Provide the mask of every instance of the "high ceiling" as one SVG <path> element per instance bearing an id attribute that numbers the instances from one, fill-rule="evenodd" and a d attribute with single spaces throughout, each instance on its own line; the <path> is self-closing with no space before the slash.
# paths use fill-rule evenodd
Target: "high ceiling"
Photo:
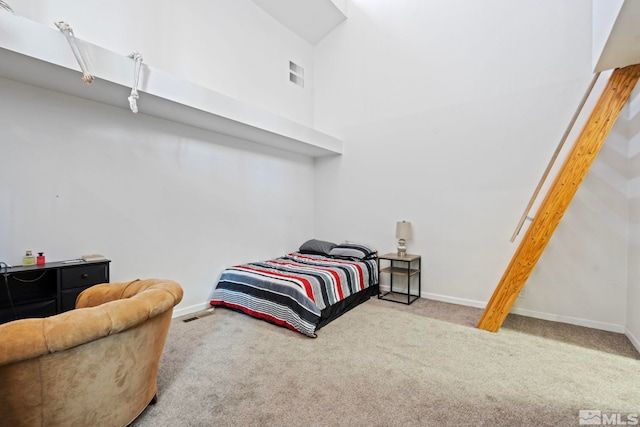
<path id="1" fill-rule="evenodd" d="M 253 0 L 253 2 L 263 9 L 277 20 L 283 25 L 303 38 L 311 44 L 315 45 L 338 25 L 346 19 L 346 14 L 345 7 L 340 5 L 346 3 L 346 1 L 319 0 Z"/>
<path id="2" fill-rule="evenodd" d="M 294 32 L 314 46 L 347 18 L 346 11 L 347 0 L 251 0 L 287 28 Z M 640 0 L 602 0 L 606 7 L 620 10 L 617 14 L 599 57 L 594 59 L 595 71 L 602 71 L 640 63 Z M 594 10 L 595 14 L 600 10 Z"/>
<path id="3" fill-rule="evenodd" d="M 621 7 L 614 24 L 595 67 L 595 71 L 602 71 L 615 68 L 620 68 L 629 65 L 640 63 L 640 1 L 636 0 L 625 0 Z"/>

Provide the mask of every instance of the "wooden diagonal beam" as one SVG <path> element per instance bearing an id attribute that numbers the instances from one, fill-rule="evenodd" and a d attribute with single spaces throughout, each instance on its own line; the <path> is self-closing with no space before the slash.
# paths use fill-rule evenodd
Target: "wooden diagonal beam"
<path id="1" fill-rule="evenodd" d="M 497 286 L 477 326 L 478 328 L 494 332 L 498 331 L 543 252 L 547 244 L 592 164 L 640 77 L 640 63 L 623 68 L 614 70 L 607 84 L 584 127 L 554 181 L 514 255 L 501 280 Z"/>

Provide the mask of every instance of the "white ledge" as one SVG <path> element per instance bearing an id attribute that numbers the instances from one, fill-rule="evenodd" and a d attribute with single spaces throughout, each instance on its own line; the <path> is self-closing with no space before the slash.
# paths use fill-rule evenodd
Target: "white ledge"
<path id="1" fill-rule="evenodd" d="M 140 114 L 145 114 L 232 136 L 281 149 L 313 157 L 342 154 L 342 141 L 337 138 L 185 80 L 143 63 L 141 68 L 138 89 Z M 133 80 L 134 61 L 125 54 L 119 54 L 79 39 L 77 43 L 95 80 L 89 86 L 81 80 L 82 74 L 69 45 L 64 36 L 58 29 L 0 11 L 0 76 L 6 78 L 72 95 L 129 110 L 128 98 Z"/>

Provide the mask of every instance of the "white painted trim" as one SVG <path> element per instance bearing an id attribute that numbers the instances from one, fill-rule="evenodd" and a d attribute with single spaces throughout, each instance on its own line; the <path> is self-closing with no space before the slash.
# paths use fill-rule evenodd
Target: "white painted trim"
<path id="1" fill-rule="evenodd" d="M 625 326 L 617 324 L 596 321 L 542 312 L 514 307 L 510 311 L 511 313 L 544 320 L 570 324 L 601 330 L 618 333 L 625 333 Z M 485 309 L 487 302 L 458 298 L 423 292 L 422 297 L 435 300 L 456 304 Z"/>
<path id="2" fill-rule="evenodd" d="M 636 349 L 639 353 L 640 351 L 640 339 L 634 335 L 629 327 L 626 327 L 624 332 L 627 337 Z"/>
<path id="3" fill-rule="evenodd" d="M 141 113 L 226 135 L 313 157 L 342 154 L 343 141 L 333 136 L 261 109 L 143 63 L 140 70 L 138 91 L 140 97 Z M 63 34 L 58 30 L 24 18 L 6 13 L 0 14 L 0 76 L 17 81 L 129 110 L 128 94 L 132 79 L 134 62 L 130 58 L 77 38 L 73 39 L 84 54 L 89 70 L 95 79 L 91 85 L 83 84 L 78 70 L 78 65 Z"/>
<path id="4" fill-rule="evenodd" d="M 173 313 L 172 318 L 176 318 L 195 313 L 211 308 L 210 304 L 207 301 L 202 303 L 180 308 L 178 309 L 174 309 Z"/>
<path id="5" fill-rule="evenodd" d="M 487 303 L 485 302 L 475 300 L 452 297 L 444 295 L 425 292 L 421 292 L 421 297 L 424 298 L 444 302 L 460 305 L 467 306 L 484 309 Z"/>
<path id="6" fill-rule="evenodd" d="M 617 324 L 602 322 L 579 318 L 554 314 L 519 308 L 513 308 L 510 313 L 551 321 L 564 323 L 612 332 L 621 333 L 625 333 L 625 326 Z"/>
<path id="7" fill-rule="evenodd" d="M 635 347 L 640 351 L 640 340 L 634 336 L 630 329 L 622 325 L 615 324 L 559 315 L 514 307 L 511 311 L 511 313 L 539 319 L 576 325 L 601 330 L 618 333 L 624 333 L 630 340 Z M 477 308 L 485 309 L 487 302 L 481 301 L 454 297 L 438 294 L 426 292 L 421 292 L 421 298 Z M 206 301 L 205 303 L 182 308 L 178 310 L 174 310 L 174 318 L 201 311 L 211 307 Z M 388 291 L 390 287 L 384 286 L 380 286 L 381 291 Z"/>
<path id="8" fill-rule="evenodd" d="M 465 306 L 467 306 L 484 309 L 487 303 L 480 301 L 468 299 L 453 297 L 445 295 L 426 292 L 422 291 L 420 295 L 421 298 L 434 300 L 444 302 Z M 385 286 L 380 285 L 380 290 L 385 292 L 390 290 L 389 286 L 385 285 Z"/>
<path id="9" fill-rule="evenodd" d="M 511 309 L 511 313 L 539 319 L 576 325 L 601 330 L 618 333 L 625 333 L 634 344 L 636 348 L 640 347 L 640 341 L 631 334 L 630 330 L 623 325 L 595 321 L 591 320 L 559 315 L 514 307 Z M 488 302 L 454 297 L 426 292 L 422 292 L 420 297 L 428 299 L 466 306 L 484 309 Z M 381 286 L 381 290 L 388 291 L 390 288 Z"/>
<path id="10" fill-rule="evenodd" d="M 565 323 L 618 333 L 624 333 L 636 349 L 640 352 L 640 341 L 627 326 L 620 325 L 558 315 L 519 308 L 512 308 L 511 313 L 539 319 Z M 487 303 L 481 301 L 452 297 L 444 295 L 426 292 L 421 292 L 421 298 L 478 308 L 485 308 Z M 180 308 L 173 311 L 173 318 L 177 318 L 205 310 L 212 307 L 207 301 L 202 303 Z M 381 286 L 381 290 L 387 291 L 390 288 Z"/>
<path id="11" fill-rule="evenodd" d="M 444 302 L 465 306 L 467 306 L 484 309 L 487 303 L 485 302 L 473 300 L 454 297 L 449 296 L 445 295 L 426 292 L 422 291 L 420 295 L 421 298 L 434 300 Z M 380 285 L 380 290 L 385 291 L 389 291 L 390 287 L 386 285 L 384 286 Z"/>

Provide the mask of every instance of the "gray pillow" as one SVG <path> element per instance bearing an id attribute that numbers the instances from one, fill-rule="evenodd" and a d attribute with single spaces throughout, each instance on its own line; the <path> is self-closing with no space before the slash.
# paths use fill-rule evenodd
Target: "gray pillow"
<path id="1" fill-rule="evenodd" d="M 329 255 L 330 251 L 337 245 L 331 242 L 314 239 L 311 239 L 302 244 L 299 249 L 299 253 L 310 254 Z"/>
<path id="2" fill-rule="evenodd" d="M 337 245 L 330 251 L 329 255 L 333 257 L 340 258 L 363 260 L 370 259 L 377 257 L 377 250 L 367 245 L 349 242 L 347 242 Z"/>

